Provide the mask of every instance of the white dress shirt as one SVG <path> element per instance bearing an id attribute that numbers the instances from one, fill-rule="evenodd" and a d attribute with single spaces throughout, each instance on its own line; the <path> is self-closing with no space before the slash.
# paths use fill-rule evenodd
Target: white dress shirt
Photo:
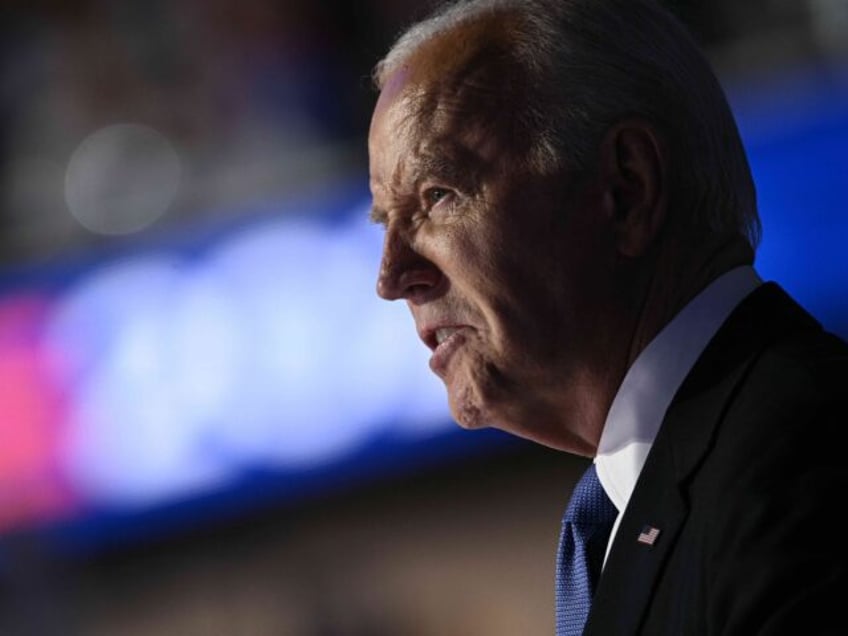
<path id="1" fill-rule="evenodd" d="M 729 271 L 717 278 L 685 306 L 657 335 L 639 355 L 627 372 L 610 408 L 594 460 L 600 482 L 619 512 L 608 543 L 607 552 L 617 532 L 620 521 L 665 414 L 676 392 L 706 346 L 735 307 L 762 282 L 752 267 L 742 266 Z"/>

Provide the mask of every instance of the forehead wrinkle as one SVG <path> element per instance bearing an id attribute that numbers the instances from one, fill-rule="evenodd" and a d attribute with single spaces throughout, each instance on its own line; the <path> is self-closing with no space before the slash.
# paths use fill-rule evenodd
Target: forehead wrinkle
<path id="1" fill-rule="evenodd" d="M 392 84 L 393 92 L 381 94 L 384 121 L 381 133 L 392 146 L 397 139 L 406 138 L 405 150 L 396 153 L 390 165 L 371 165 L 378 171 L 372 174 L 372 189 L 379 193 L 388 207 L 373 206 L 368 217 L 379 223 L 386 223 L 391 209 L 402 204 L 415 194 L 422 181 L 429 177 L 474 195 L 479 193 L 483 178 L 493 170 L 496 162 L 491 153 L 492 147 L 505 141 L 493 121 L 496 109 L 490 95 L 500 94 L 493 77 L 496 73 L 490 63 L 477 56 L 477 61 L 438 86 L 426 86 L 412 80 L 410 67 L 401 68 L 399 84 Z"/>
<path id="2" fill-rule="evenodd" d="M 408 87 L 404 97 L 407 115 L 402 122 L 406 131 L 427 142 L 426 152 L 421 148 L 416 148 L 423 158 L 428 153 L 440 159 L 446 154 L 449 159 L 453 158 L 457 164 L 471 162 L 479 172 L 485 168 L 485 147 L 495 145 L 506 151 L 520 146 L 520 139 L 516 138 L 515 114 L 522 89 L 515 69 L 499 53 L 490 55 L 487 48 L 482 50 L 464 67 L 435 84 L 413 84 Z M 446 161 L 433 160 L 426 168 L 450 176 L 452 166 Z"/>
<path id="3" fill-rule="evenodd" d="M 485 163 L 479 151 L 474 149 L 472 130 L 481 128 L 476 122 L 469 125 L 462 113 L 455 110 L 448 105 L 437 104 L 433 108 L 425 107 L 412 96 L 403 96 L 406 103 L 400 104 L 391 128 L 393 137 L 407 136 L 411 147 L 397 156 L 387 183 L 379 174 L 378 179 L 386 187 L 393 189 L 417 185 L 423 178 L 430 177 L 446 180 L 454 184 L 472 187 L 482 174 Z M 481 130 L 482 136 L 487 134 Z"/>
<path id="4" fill-rule="evenodd" d="M 372 145 L 376 147 L 390 148 L 394 146 L 405 137 L 420 145 L 420 133 L 424 129 L 420 121 L 420 109 L 411 90 L 408 86 L 403 91 L 399 91 L 392 95 L 381 94 L 369 134 L 369 154 L 373 150 Z M 398 180 L 398 170 L 403 166 L 404 156 L 399 156 L 387 175 L 383 170 L 384 166 L 379 162 L 375 164 L 372 160 L 370 167 L 372 183 L 386 184 Z M 376 124 L 378 120 L 382 122 L 379 127 L 380 133 L 375 135 L 377 131 Z"/>
<path id="5" fill-rule="evenodd" d="M 523 91 L 518 71 L 499 46 L 493 45 L 483 47 L 463 65 L 444 70 L 443 74 L 434 79 L 416 79 L 409 84 L 405 96 L 411 113 L 418 119 L 418 123 L 428 128 L 443 129 L 469 123 L 494 129 L 510 117 Z"/>

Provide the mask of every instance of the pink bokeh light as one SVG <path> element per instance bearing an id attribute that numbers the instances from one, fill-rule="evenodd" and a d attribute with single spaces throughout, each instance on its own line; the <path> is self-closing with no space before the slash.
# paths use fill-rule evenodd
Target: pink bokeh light
<path id="1" fill-rule="evenodd" d="M 78 507 L 78 500 L 65 482 L 60 471 L 59 448 L 65 424 L 64 407 L 66 388 L 56 385 L 48 371 L 59 352 L 47 350 L 41 341 L 40 334 L 51 305 L 47 296 L 29 294 L 8 297 L 0 303 L 0 531 L 8 531 L 71 515 Z"/>

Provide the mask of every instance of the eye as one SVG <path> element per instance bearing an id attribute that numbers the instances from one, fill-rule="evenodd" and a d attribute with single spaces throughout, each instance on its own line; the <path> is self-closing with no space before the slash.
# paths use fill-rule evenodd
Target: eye
<path id="1" fill-rule="evenodd" d="M 451 191 L 445 188 L 437 187 L 433 187 L 426 190 L 423 195 L 427 208 L 433 207 L 443 199 L 450 195 Z"/>

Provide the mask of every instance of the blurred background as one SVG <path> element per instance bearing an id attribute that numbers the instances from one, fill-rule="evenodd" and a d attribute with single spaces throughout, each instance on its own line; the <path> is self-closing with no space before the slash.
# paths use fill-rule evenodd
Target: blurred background
<path id="1" fill-rule="evenodd" d="M 403 26 L 428 12 L 428 3 L 409 0 L 149 0 L 145 2 L 5 0 L 0 18 L 0 633 L 15 635 L 152 635 L 438 636 L 542 634 L 553 631 L 553 561 L 562 509 L 585 462 L 491 432 L 461 432 L 450 420 L 443 393 L 403 307 L 381 302 L 372 293 L 382 234 L 364 218 L 369 205 L 365 140 L 374 96 L 369 71 Z M 848 180 L 848 0 L 679 0 L 668 3 L 701 41 L 729 94 L 757 179 L 764 238 L 756 265 L 763 277 L 778 280 L 829 328 L 848 338 L 848 217 L 840 196 Z"/>

